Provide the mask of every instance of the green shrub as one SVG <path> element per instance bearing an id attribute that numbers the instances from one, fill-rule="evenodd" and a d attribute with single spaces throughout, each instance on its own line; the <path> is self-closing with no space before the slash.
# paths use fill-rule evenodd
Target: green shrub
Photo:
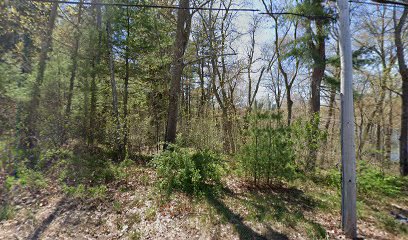
<path id="1" fill-rule="evenodd" d="M 101 157 L 97 156 L 75 156 L 64 161 L 59 162 L 56 166 L 60 169 L 59 177 L 61 181 L 69 185 L 73 185 L 84 184 L 90 186 L 96 186 L 110 182 L 115 179 L 115 170 L 113 164 L 110 160 Z"/>
<path id="2" fill-rule="evenodd" d="M 80 184 L 76 186 L 69 186 L 65 184 L 63 186 L 63 191 L 68 195 L 75 197 L 82 198 L 86 198 L 101 199 L 105 198 L 107 191 L 107 186 L 103 185 L 92 187 L 87 186 L 83 184 Z"/>
<path id="3" fill-rule="evenodd" d="M 129 177 L 128 169 L 133 165 L 134 165 L 134 161 L 131 160 L 127 158 L 125 160 L 116 165 L 111 165 L 115 180 L 116 179 L 125 179 Z"/>
<path id="4" fill-rule="evenodd" d="M 272 114 L 269 112 L 257 112 L 251 116 L 247 133 L 246 143 L 240 150 L 238 156 L 241 171 L 252 178 L 255 184 L 261 181 L 268 183 L 274 179 L 284 179 L 291 180 L 296 176 L 295 155 L 294 143 L 292 139 L 292 133 L 291 128 L 286 126 L 281 123 L 281 114 Z"/>
<path id="5" fill-rule="evenodd" d="M 291 138 L 293 141 L 294 150 L 297 156 L 296 163 L 298 166 L 308 172 L 314 172 L 316 167 L 317 154 L 320 149 L 327 138 L 327 132 L 323 130 L 319 129 L 319 124 L 320 120 L 318 115 L 314 115 L 311 119 L 303 120 L 305 119 L 298 119 L 292 123 L 290 127 L 291 133 Z"/>
<path id="6" fill-rule="evenodd" d="M 42 153 L 41 154 L 40 158 L 37 164 L 37 168 L 41 170 L 46 170 L 54 164 L 55 162 L 73 158 L 73 153 L 68 150 L 64 149 L 49 149 Z"/>
<path id="7" fill-rule="evenodd" d="M 364 196 L 376 196 L 380 195 L 391 196 L 396 196 L 400 194 L 403 189 L 403 187 L 407 185 L 408 181 L 406 178 L 401 178 L 400 176 L 396 176 L 385 174 L 377 167 L 369 165 L 369 164 L 363 161 L 359 161 L 357 165 L 357 187 L 358 193 Z M 341 173 L 338 169 L 334 169 L 327 172 L 323 178 L 323 180 L 327 185 L 341 189 Z"/>
<path id="8" fill-rule="evenodd" d="M 314 181 L 317 182 L 325 184 L 325 185 L 339 189 L 341 188 L 341 172 L 337 169 L 331 169 L 326 172 L 322 172 L 314 176 Z M 319 178 L 318 176 L 323 176 Z"/>
<path id="9" fill-rule="evenodd" d="M 23 166 L 19 166 L 17 175 L 18 179 L 18 182 L 24 186 L 25 186 L 32 190 L 37 190 L 44 189 L 47 185 L 47 183 L 45 178 L 41 172 L 30 169 Z"/>
<path id="10" fill-rule="evenodd" d="M 6 203 L 5 205 L 0 206 L 0 221 L 9 220 L 13 218 L 14 218 L 15 212 L 15 208 L 10 205 Z"/>
<path id="11" fill-rule="evenodd" d="M 395 176 L 384 174 L 381 170 L 376 167 L 368 165 L 368 163 L 364 162 L 360 162 L 357 171 L 357 184 L 359 193 L 361 193 L 365 195 L 370 194 L 375 195 L 378 193 L 388 196 L 396 196 L 401 193 L 402 187 L 404 186 L 404 182 L 407 183 L 407 180 L 399 176 Z"/>
<path id="12" fill-rule="evenodd" d="M 17 179 L 15 177 L 11 176 L 7 176 L 4 184 L 5 185 L 5 189 L 6 191 L 10 191 L 13 187 L 14 185 L 18 183 Z"/>
<path id="13" fill-rule="evenodd" d="M 222 162 L 220 157 L 209 151 L 200 151 L 191 149 L 183 148 L 176 146 L 171 146 L 171 150 L 165 151 L 161 154 L 155 157 L 152 162 L 153 166 L 156 168 L 159 179 L 159 185 L 160 189 L 166 191 L 167 194 L 171 194 L 173 190 L 179 190 L 189 194 L 199 195 L 209 186 L 219 186 L 221 181 L 222 167 Z"/>

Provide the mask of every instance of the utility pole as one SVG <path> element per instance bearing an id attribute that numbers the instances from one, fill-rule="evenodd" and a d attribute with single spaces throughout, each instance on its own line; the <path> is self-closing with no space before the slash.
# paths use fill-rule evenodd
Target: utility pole
<path id="1" fill-rule="evenodd" d="M 353 71 L 352 60 L 351 37 L 350 29 L 349 8 L 348 0 L 338 0 L 337 3 L 339 11 L 340 43 L 341 73 L 341 128 L 342 170 L 342 228 L 347 238 L 355 239 L 357 235 L 356 198 L 356 163 L 354 133 L 354 117 L 352 71 Z"/>

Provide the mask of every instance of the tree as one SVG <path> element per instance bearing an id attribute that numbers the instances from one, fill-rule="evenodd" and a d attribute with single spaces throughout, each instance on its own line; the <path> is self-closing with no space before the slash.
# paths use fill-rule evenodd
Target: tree
<path id="1" fill-rule="evenodd" d="M 283 18 L 278 15 L 273 13 L 273 8 L 272 4 L 268 7 L 265 1 L 263 1 L 264 6 L 268 14 L 274 21 L 274 28 L 275 40 L 274 44 L 278 67 L 278 70 L 282 76 L 285 87 L 285 91 L 287 107 L 287 124 L 290 125 L 292 121 L 292 111 L 293 107 L 292 92 L 293 85 L 297 77 L 300 66 L 300 59 L 297 53 L 298 44 L 297 43 L 298 20 L 290 21 L 290 19 L 287 19 L 288 27 L 284 30 L 282 38 L 279 32 L 279 28 L 284 21 L 278 21 Z M 294 28 L 293 31 L 293 40 L 287 40 L 287 37 L 292 27 L 292 23 Z M 294 60 L 294 68 L 289 71 L 285 69 L 284 65 L 292 65 Z M 290 62 L 285 62 L 289 55 L 291 55 L 292 61 Z M 288 50 L 287 48 L 292 48 L 292 50 Z M 288 52 L 283 52 L 286 50 Z"/>
<path id="2" fill-rule="evenodd" d="M 127 154 L 128 146 L 129 127 L 128 126 L 128 111 L 129 89 L 130 67 L 129 59 L 130 61 L 130 50 L 129 48 L 131 35 L 130 32 L 130 21 L 129 8 L 127 8 L 126 11 L 126 37 L 125 58 L 125 74 L 123 104 L 123 111 L 124 127 L 123 146 L 121 147 L 123 150 L 123 154 L 125 155 Z M 122 158 L 124 157 L 126 156 L 122 156 Z"/>
<path id="3" fill-rule="evenodd" d="M 72 103 L 73 94 L 74 88 L 74 84 L 77 73 L 78 63 L 78 57 L 80 44 L 81 30 L 79 29 L 82 20 L 82 16 L 83 0 L 80 0 L 79 5 L 77 19 L 74 36 L 73 47 L 71 59 L 72 62 L 70 79 L 69 88 L 67 99 L 67 105 L 66 103 L 64 126 L 62 139 L 63 143 L 66 141 L 66 129 L 68 126 L 71 113 Z"/>
<path id="4" fill-rule="evenodd" d="M 266 70 L 266 66 L 263 66 L 257 71 L 254 73 L 259 73 L 258 77 L 254 82 L 253 75 L 253 67 L 260 59 L 255 59 L 256 39 L 256 32 L 259 27 L 261 18 L 254 16 L 252 20 L 249 32 L 250 38 L 250 44 L 247 50 L 247 56 L 248 60 L 247 67 L 248 87 L 247 106 L 247 114 L 250 114 L 254 103 L 256 99 L 257 93 L 258 93 L 261 81 Z"/>
<path id="5" fill-rule="evenodd" d="M 88 144 L 93 145 L 95 141 L 95 135 L 97 128 L 96 129 L 97 106 L 97 79 L 98 71 L 101 58 L 101 53 L 100 53 L 102 46 L 102 14 L 100 5 L 93 5 L 92 12 L 93 20 L 96 26 L 97 33 L 96 44 L 94 42 L 95 39 L 93 35 L 90 36 L 90 42 L 92 51 L 91 68 L 91 87 L 90 85 L 91 91 L 91 98 L 89 118 L 89 129 Z M 92 0 L 92 3 L 97 4 L 99 3 L 99 0 Z"/>
<path id="6" fill-rule="evenodd" d="M 110 18 L 112 17 L 110 10 L 108 10 L 108 15 L 106 24 L 107 40 L 108 60 L 109 66 L 110 80 L 112 95 L 112 111 L 114 122 L 116 125 L 114 140 L 115 142 L 115 161 L 121 160 L 123 156 L 123 147 L 121 139 L 121 127 L 119 113 L 117 86 L 115 75 L 115 65 L 113 49 L 113 34 L 112 29 L 111 22 Z"/>
<path id="7" fill-rule="evenodd" d="M 52 41 L 52 36 L 55 25 L 56 20 L 58 11 L 58 3 L 56 2 L 52 4 L 49 18 L 46 30 L 41 40 L 41 49 L 39 58 L 37 74 L 33 87 L 31 95 L 31 99 L 29 103 L 29 108 L 27 117 L 26 122 L 27 129 L 26 140 L 26 145 L 29 149 L 33 149 L 37 144 L 38 138 L 38 134 L 36 126 L 39 117 L 38 110 L 40 103 L 41 87 L 44 77 L 47 61 L 48 55 L 51 49 Z"/>
<path id="8" fill-rule="evenodd" d="M 405 7 L 403 12 L 398 22 L 396 18 L 396 11 L 394 8 L 394 26 L 395 24 L 394 38 L 397 54 L 398 65 L 400 74 L 402 79 L 402 92 L 401 117 L 400 140 L 400 172 L 402 176 L 408 176 L 408 68 L 405 61 L 404 50 L 404 46 L 402 38 L 402 33 L 404 24 L 407 20 L 408 14 L 408 7 Z"/>
<path id="9" fill-rule="evenodd" d="M 236 113 L 235 103 L 234 105 L 235 94 L 240 76 L 245 66 L 231 57 L 236 54 L 227 52 L 229 50 L 235 51 L 228 40 L 233 40 L 237 38 L 234 36 L 233 23 L 235 16 L 228 10 L 233 6 L 233 1 L 229 0 L 223 0 L 218 3 L 226 10 L 222 11 L 218 10 L 210 11 L 207 16 L 200 13 L 204 30 L 208 44 L 210 56 L 210 77 L 212 94 L 215 98 L 217 104 L 221 112 L 221 124 L 223 135 L 223 148 L 226 153 L 233 153 L 236 149 L 236 145 L 234 140 L 233 125 L 233 118 Z M 210 9 L 214 8 L 215 1 L 209 1 Z"/>
<path id="10" fill-rule="evenodd" d="M 188 0 L 180 0 L 179 8 L 177 12 L 177 21 L 176 38 L 174 44 L 173 61 L 170 91 L 169 100 L 169 104 L 167 114 L 167 125 L 165 139 L 165 143 L 174 143 L 176 139 L 177 123 L 179 108 L 179 99 L 181 84 L 182 76 L 184 65 L 183 59 L 187 46 L 190 34 L 191 28 L 191 22 L 192 16 L 189 9 L 190 4 Z"/>

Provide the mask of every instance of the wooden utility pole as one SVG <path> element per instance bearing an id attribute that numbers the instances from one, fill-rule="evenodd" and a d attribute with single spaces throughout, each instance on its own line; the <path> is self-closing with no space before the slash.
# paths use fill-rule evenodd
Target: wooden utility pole
<path id="1" fill-rule="evenodd" d="M 357 235 L 356 202 L 356 162 L 354 136 L 354 119 L 352 71 L 352 58 L 351 39 L 349 13 L 349 5 L 348 0 L 338 0 L 337 3 L 339 11 L 340 48 L 341 68 L 341 134 L 342 164 L 342 228 L 347 238 L 355 239 Z"/>

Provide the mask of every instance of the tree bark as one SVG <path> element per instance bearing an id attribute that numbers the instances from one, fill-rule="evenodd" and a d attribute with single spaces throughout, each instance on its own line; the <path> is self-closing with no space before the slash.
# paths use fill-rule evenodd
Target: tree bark
<path id="1" fill-rule="evenodd" d="M 387 164 L 391 161 L 392 143 L 393 123 L 393 116 L 394 118 L 393 109 L 393 100 L 392 93 L 393 92 L 389 91 L 389 105 L 388 118 L 388 122 L 387 131 L 385 137 L 385 160 Z"/>
<path id="2" fill-rule="evenodd" d="M 292 77 L 289 79 L 288 73 L 285 70 L 283 66 L 282 59 L 280 51 L 280 44 L 278 28 L 278 17 L 277 17 L 272 14 L 271 15 L 275 22 L 275 51 L 277 55 L 278 68 L 282 75 L 284 79 L 286 95 L 287 105 L 287 125 L 289 126 L 291 125 L 292 117 L 292 111 L 293 105 L 292 96 L 291 96 L 293 84 L 297 76 L 299 67 L 299 59 L 300 58 L 296 57 L 295 67 L 295 71 Z M 296 22 L 295 27 L 294 34 L 294 38 L 296 41 L 297 37 L 297 28 L 298 24 Z"/>
<path id="3" fill-rule="evenodd" d="M 405 61 L 404 51 L 404 47 L 402 39 L 402 30 L 405 23 L 407 19 L 408 13 L 408 7 L 405 7 L 404 11 L 398 23 L 397 23 L 394 9 L 394 16 L 395 26 L 394 37 L 395 43 L 397 50 L 397 58 L 398 62 L 399 70 L 402 80 L 402 96 L 401 115 L 400 142 L 400 173 L 403 177 L 408 175 L 408 68 Z"/>
<path id="4" fill-rule="evenodd" d="M 177 124 L 179 108 L 179 98 L 181 85 L 182 75 L 184 67 L 183 57 L 187 46 L 190 34 L 191 26 L 191 20 L 192 16 L 189 10 L 189 0 L 180 0 L 177 19 L 176 39 L 175 40 L 174 47 L 172 73 L 171 83 L 170 90 L 168 111 L 167 122 L 166 134 L 165 139 L 166 144 L 175 142 L 176 138 Z"/>
<path id="5" fill-rule="evenodd" d="M 126 38 L 125 57 L 125 75 L 124 88 L 123 107 L 124 127 L 123 146 L 121 147 L 123 150 L 123 154 L 122 159 L 127 156 L 128 146 L 128 137 L 129 133 L 128 124 L 128 97 L 129 93 L 128 89 L 130 73 L 129 62 L 129 57 L 130 29 L 130 22 L 129 9 L 127 9 L 127 30 L 126 28 L 127 34 Z"/>
<path id="6" fill-rule="evenodd" d="M 311 83 L 311 114 L 319 116 L 320 112 L 320 89 L 322 80 L 324 76 L 325 68 L 326 64 L 325 49 L 325 45 L 324 26 L 322 20 L 317 20 L 316 23 L 317 31 L 316 42 L 316 46 L 313 47 L 314 44 L 312 44 L 313 58 L 314 64 L 312 72 Z"/>
<path id="7" fill-rule="evenodd" d="M 89 127 L 89 131 L 88 144 L 93 145 L 95 141 L 96 124 L 97 104 L 97 77 L 98 69 L 100 62 L 100 50 L 102 47 L 102 14 L 100 5 L 95 5 L 93 9 L 94 13 L 94 20 L 96 24 L 96 28 L 98 33 L 98 43 L 96 47 L 93 42 L 93 38 L 91 36 L 91 43 L 92 47 L 90 48 L 94 50 L 91 64 L 92 68 L 91 73 L 91 95 L 90 112 Z M 93 3 L 99 3 L 99 0 L 92 0 Z"/>
<path id="8" fill-rule="evenodd" d="M 334 110 L 334 106 L 336 95 L 336 88 L 333 86 L 331 87 L 330 88 L 329 106 L 328 119 L 325 125 L 325 127 L 326 131 L 328 132 L 330 126 L 331 120 L 333 116 Z"/>
<path id="9" fill-rule="evenodd" d="M 111 17 L 109 15 L 106 24 L 107 37 L 108 57 L 109 65 L 110 79 L 112 99 L 112 110 L 114 121 L 116 125 L 115 138 L 115 147 L 116 161 L 121 160 L 123 155 L 122 142 L 120 136 L 121 127 L 120 122 L 119 116 L 118 101 L 117 86 L 115 76 L 115 68 L 113 50 L 113 43 L 111 23 L 109 18 Z"/>
<path id="10" fill-rule="evenodd" d="M 316 26 L 317 30 L 316 39 L 316 45 L 311 38 L 309 41 L 309 47 L 312 52 L 313 63 L 314 65 L 312 70 L 311 83 L 311 98 L 310 102 L 311 110 L 311 117 L 312 131 L 311 136 L 315 136 L 318 132 L 319 127 L 320 123 L 320 93 L 321 83 L 324 76 L 326 64 L 325 49 L 325 42 L 324 25 L 323 20 L 316 20 Z M 318 152 L 315 146 L 316 144 L 315 139 L 310 139 L 308 144 L 309 146 L 309 154 L 308 159 L 306 165 L 306 170 L 311 171 L 315 170 Z M 311 30 L 311 26 L 309 24 L 308 28 L 309 34 L 312 34 Z"/>

